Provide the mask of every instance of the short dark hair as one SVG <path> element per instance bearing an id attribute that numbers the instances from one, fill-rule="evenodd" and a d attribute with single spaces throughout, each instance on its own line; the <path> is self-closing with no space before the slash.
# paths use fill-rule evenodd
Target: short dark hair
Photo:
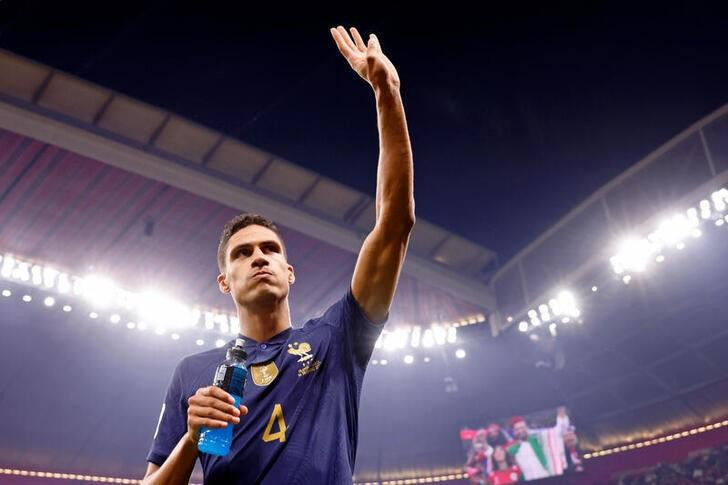
<path id="1" fill-rule="evenodd" d="M 244 228 L 251 225 L 258 225 L 269 229 L 275 232 L 283 246 L 283 239 L 275 223 L 260 215 L 252 213 L 243 213 L 235 217 L 226 223 L 222 232 L 218 248 L 218 265 L 221 272 L 224 272 L 225 266 L 225 254 L 228 242 L 235 233 Z M 281 248 L 285 257 L 285 247 Z"/>

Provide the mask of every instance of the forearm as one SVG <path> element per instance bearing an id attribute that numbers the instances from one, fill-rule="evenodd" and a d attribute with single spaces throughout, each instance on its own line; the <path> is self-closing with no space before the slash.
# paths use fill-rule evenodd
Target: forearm
<path id="1" fill-rule="evenodd" d="M 197 447 L 186 433 L 179 441 L 170 455 L 165 461 L 162 466 L 155 471 L 144 478 L 142 485 L 184 485 L 188 484 L 198 456 L 198 452 Z"/>
<path id="2" fill-rule="evenodd" d="M 377 176 L 376 203 L 376 217 L 377 223 L 394 224 L 398 226 L 413 225 L 415 217 L 413 187 L 413 160 L 411 147 L 403 104 L 398 86 L 388 85 L 385 87 L 375 88 L 380 148 Z"/>

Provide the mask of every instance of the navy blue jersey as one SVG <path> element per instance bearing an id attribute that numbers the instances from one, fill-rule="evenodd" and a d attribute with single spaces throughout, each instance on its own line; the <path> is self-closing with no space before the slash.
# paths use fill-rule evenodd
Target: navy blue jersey
<path id="1" fill-rule="evenodd" d="M 369 321 L 354 298 L 350 287 L 345 296 L 328 308 L 322 316 L 306 322 L 302 328 L 289 328 L 265 342 L 257 342 L 244 336 L 249 374 L 242 401 L 250 410 L 234 428 L 231 450 L 224 458 L 199 452 L 206 485 L 223 484 L 262 484 L 269 485 L 292 484 L 352 484 L 357 441 L 357 420 L 359 400 L 365 369 L 382 327 Z M 161 466 L 187 430 L 187 399 L 200 388 L 211 385 L 216 368 L 225 358 L 225 351 L 235 343 L 232 339 L 226 346 L 185 357 L 177 366 L 168 388 L 157 429 L 147 460 Z"/>

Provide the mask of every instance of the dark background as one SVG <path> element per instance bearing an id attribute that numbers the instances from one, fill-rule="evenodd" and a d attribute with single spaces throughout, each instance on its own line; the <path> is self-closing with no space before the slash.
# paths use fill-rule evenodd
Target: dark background
<path id="1" fill-rule="evenodd" d="M 377 32 L 384 51 L 399 69 L 416 161 L 416 198 L 418 215 L 498 251 L 502 263 L 589 194 L 689 125 L 728 101 L 728 18 L 719 3 L 623 4 L 591 2 L 587 5 L 518 3 L 507 7 L 500 3 L 470 5 L 464 2 L 318 3 L 228 3 L 215 1 L 187 3 L 158 0 L 143 2 L 0 2 L 0 46 L 190 118 L 366 192 L 374 193 L 377 146 L 373 94 L 339 55 L 327 29 L 336 24 L 355 25 L 364 33 Z"/>

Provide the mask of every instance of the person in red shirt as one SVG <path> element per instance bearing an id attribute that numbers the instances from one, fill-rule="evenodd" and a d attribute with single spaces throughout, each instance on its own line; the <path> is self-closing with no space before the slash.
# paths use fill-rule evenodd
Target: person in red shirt
<path id="1" fill-rule="evenodd" d="M 522 475 L 519 467 L 515 464 L 512 456 L 508 454 L 503 446 L 495 447 L 491 456 L 491 471 L 488 475 L 488 483 L 491 485 L 507 485 L 521 481 Z"/>

